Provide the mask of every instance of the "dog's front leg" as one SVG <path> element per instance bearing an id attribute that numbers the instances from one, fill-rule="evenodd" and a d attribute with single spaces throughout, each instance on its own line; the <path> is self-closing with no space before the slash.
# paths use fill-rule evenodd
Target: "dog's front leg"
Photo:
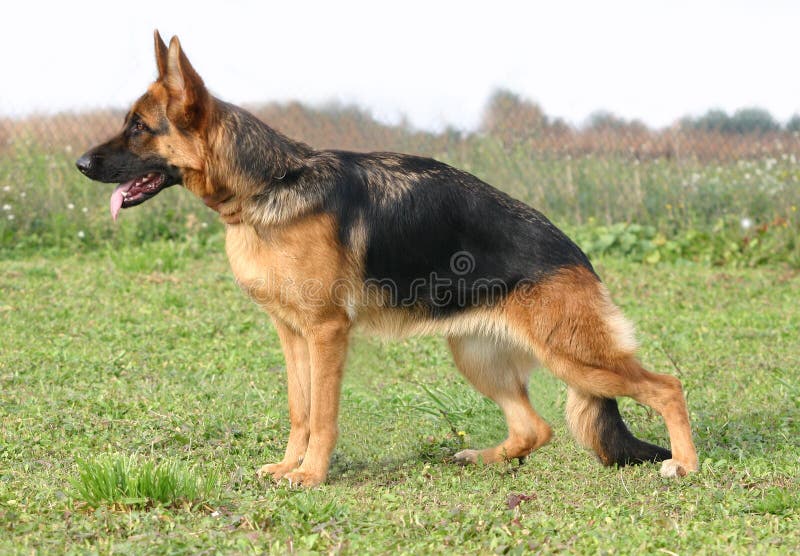
<path id="1" fill-rule="evenodd" d="M 286 364 L 290 425 L 290 433 L 284 457 L 281 462 L 264 465 L 258 471 L 259 478 L 270 474 L 275 480 L 279 480 L 289 472 L 300 466 L 308 446 L 310 430 L 309 419 L 311 397 L 310 384 L 310 363 L 308 345 L 307 341 L 304 337 L 278 318 L 272 318 L 279 337 L 284 354 Z"/>
<path id="2" fill-rule="evenodd" d="M 346 318 L 327 321 L 310 327 L 306 335 L 310 359 L 310 410 L 309 415 L 310 435 L 305 457 L 298 468 L 283 476 L 293 485 L 313 486 L 323 482 L 327 474 L 331 455 L 338 436 L 338 414 L 341 385 L 348 344 L 349 324 Z"/>

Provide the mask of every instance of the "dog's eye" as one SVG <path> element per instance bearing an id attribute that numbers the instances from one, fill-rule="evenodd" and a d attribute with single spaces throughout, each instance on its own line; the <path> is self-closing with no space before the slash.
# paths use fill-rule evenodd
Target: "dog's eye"
<path id="1" fill-rule="evenodd" d="M 131 127 L 131 131 L 136 134 L 144 132 L 149 130 L 149 128 L 140 120 L 135 120 L 132 125 Z"/>

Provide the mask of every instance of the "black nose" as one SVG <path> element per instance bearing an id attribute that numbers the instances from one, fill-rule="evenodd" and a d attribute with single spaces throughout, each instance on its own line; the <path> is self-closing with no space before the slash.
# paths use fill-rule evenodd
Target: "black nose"
<path id="1" fill-rule="evenodd" d="M 77 169 L 87 176 L 92 167 L 92 157 L 85 154 L 79 158 L 76 162 Z"/>

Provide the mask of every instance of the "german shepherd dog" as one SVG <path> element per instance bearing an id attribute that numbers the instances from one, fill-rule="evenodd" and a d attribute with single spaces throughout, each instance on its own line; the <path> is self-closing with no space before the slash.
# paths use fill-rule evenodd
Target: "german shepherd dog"
<path id="1" fill-rule="evenodd" d="M 258 473 L 309 487 L 325 481 L 336 439 L 341 384 L 350 333 L 358 325 L 384 335 L 441 334 L 447 338 L 456 366 L 475 388 L 499 404 L 507 421 L 508 437 L 494 448 L 464 450 L 454 455 L 456 462 L 495 462 L 524 457 L 551 440 L 551 428 L 529 403 L 527 384 L 530 369 L 537 360 L 568 385 L 567 420 L 574 435 L 606 465 L 663 461 L 660 474 L 673 478 L 696 470 L 698 463 L 681 383 L 675 377 L 648 372 L 637 359 L 633 328 L 613 302 L 585 254 L 545 216 L 469 174 L 432 159 L 400 154 L 317 150 L 282 135 L 242 109 L 211 96 L 174 36 L 168 48 L 156 31 L 155 48 L 158 77 L 127 114 L 121 134 L 85 153 L 76 163 L 81 172 L 95 181 L 118 184 L 110 199 L 112 214 L 145 202 L 169 186 L 181 184 L 219 214 L 225 225 L 227 255 L 238 284 L 271 316 L 285 354 L 288 386 L 290 432 L 283 460 L 262 466 Z M 671 451 L 636 439 L 623 424 L 615 397 L 628 396 L 660 413 L 668 428 Z"/>

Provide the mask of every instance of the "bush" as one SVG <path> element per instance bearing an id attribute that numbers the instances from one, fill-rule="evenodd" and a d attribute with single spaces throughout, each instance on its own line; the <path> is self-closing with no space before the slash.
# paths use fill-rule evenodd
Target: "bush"
<path id="1" fill-rule="evenodd" d="M 634 261 L 652 264 L 682 260 L 709 264 L 717 266 L 722 265 L 749 267 L 778 263 L 783 263 L 800 269 L 800 248 L 795 231 L 791 229 L 785 219 L 779 218 L 772 222 L 755 227 L 742 228 L 741 223 L 719 221 L 709 233 L 692 229 L 679 232 L 669 238 L 652 226 L 622 223 L 606 226 L 589 226 L 576 229 L 572 236 L 590 258 L 605 255 L 620 256 Z"/>

